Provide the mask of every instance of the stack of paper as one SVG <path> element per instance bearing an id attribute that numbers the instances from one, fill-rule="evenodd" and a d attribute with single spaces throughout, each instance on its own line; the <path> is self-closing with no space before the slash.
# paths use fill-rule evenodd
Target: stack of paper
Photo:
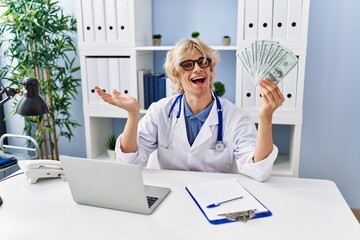
<path id="1" fill-rule="evenodd" d="M 256 85 L 260 80 L 266 78 L 270 78 L 276 85 L 298 64 L 298 60 L 296 56 L 289 50 L 279 44 L 279 42 L 264 40 L 258 40 L 251 44 L 251 46 L 244 49 L 239 53 L 237 55 L 242 63 L 244 67 Z"/>
<path id="2" fill-rule="evenodd" d="M 270 216 L 271 212 L 265 207 L 252 195 L 234 178 L 229 179 L 207 182 L 189 184 L 186 188 L 193 199 L 210 223 L 216 224 L 220 223 L 231 222 L 226 220 L 222 214 L 244 211 L 256 209 L 255 214 L 256 212 L 257 217 L 266 216 Z M 210 208 L 207 206 L 225 201 L 237 198 L 237 200 L 229 201 L 216 207 Z"/>

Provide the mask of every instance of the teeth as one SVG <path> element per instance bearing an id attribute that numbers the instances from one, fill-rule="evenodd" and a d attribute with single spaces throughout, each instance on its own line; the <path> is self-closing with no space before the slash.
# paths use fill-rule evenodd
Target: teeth
<path id="1" fill-rule="evenodd" d="M 205 77 L 196 77 L 190 80 L 195 84 L 201 83 L 205 82 Z"/>

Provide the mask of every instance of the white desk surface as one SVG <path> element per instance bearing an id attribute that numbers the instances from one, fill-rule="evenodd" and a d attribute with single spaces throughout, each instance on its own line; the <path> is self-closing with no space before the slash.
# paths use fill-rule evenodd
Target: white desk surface
<path id="1" fill-rule="evenodd" d="M 331 181 L 280 177 L 272 177 L 266 182 L 261 183 L 247 177 L 239 175 L 173 171 L 145 169 L 143 174 L 145 184 L 157 185 L 169 187 L 173 190 L 160 206 L 149 216 L 80 205 L 73 202 L 67 183 L 62 179 L 49 179 L 39 180 L 37 184 L 30 185 L 23 175 L 16 176 L 0 183 L 0 195 L 4 202 L 0 209 L 0 239 L 96 239 L 182 239 L 303 239 L 360 239 L 360 226 L 335 184 Z M 185 190 L 186 183 L 229 178 L 236 176 L 243 185 L 266 206 L 272 211 L 273 216 L 251 220 L 246 223 L 239 222 L 217 225 L 213 225 L 208 222 Z"/>

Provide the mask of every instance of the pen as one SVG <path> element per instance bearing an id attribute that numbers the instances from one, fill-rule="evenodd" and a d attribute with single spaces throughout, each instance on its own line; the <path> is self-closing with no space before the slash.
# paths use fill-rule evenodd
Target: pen
<path id="1" fill-rule="evenodd" d="M 211 204 L 206 207 L 208 208 L 214 208 L 220 206 L 221 204 L 229 202 L 235 200 L 243 198 L 243 196 L 238 197 L 234 198 L 231 199 L 216 203 Z"/>

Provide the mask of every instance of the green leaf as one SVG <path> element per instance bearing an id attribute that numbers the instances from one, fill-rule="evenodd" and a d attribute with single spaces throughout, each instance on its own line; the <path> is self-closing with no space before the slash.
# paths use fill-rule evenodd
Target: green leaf
<path id="1" fill-rule="evenodd" d="M 67 138 L 70 140 L 73 136 L 73 129 L 81 125 L 71 118 L 71 111 L 72 102 L 77 98 L 77 89 L 80 85 L 80 80 L 72 77 L 72 75 L 81 69 L 75 64 L 76 54 L 77 54 L 76 43 L 71 37 L 72 34 L 76 34 L 76 18 L 71 15 L 66 15 L 63 10 L 58 1 L 50 0 L 17 0 L 19 1 L 1 0 L 7 9 L 1 16 L 0 29 L 0 35 L 11 34 L 9 38 L 0 40 L 0 47 L 7 46 L 2 57 L 5 61 L 6 65 L 0 68 L 0 75 L 9 77 L 21 83 L 25 77 L 31 76 L 37 78 L 39 82 L 39 91 L 41 96 L 47 101 L 50 112 L 46 115 L 38 117 L 24 117 L 25 121 L 25 126 L 23 131 L 36 138 L 39 143 L 46 142 L 52 150 L 58 144 L 54 135 Z M 15 103 L 13 109 L 7 118 L 15 114 Z M 51 140 L 47 136 L 52 135 Z M 52 121 L 52 116 L 54 119 L 54 124 Z M 53 99 L 52 103 L 48 100 Z"/>

